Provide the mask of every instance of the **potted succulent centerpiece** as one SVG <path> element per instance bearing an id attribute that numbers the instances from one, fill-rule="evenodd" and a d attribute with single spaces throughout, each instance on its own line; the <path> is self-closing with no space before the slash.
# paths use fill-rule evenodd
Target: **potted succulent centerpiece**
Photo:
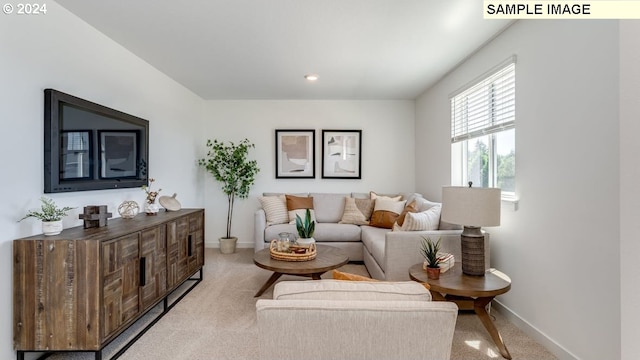
<path id="1" fill-rule="evenodd" d="M 63 229 L 62 218 L 67 215 L 68 212 L 75 208 L 69 207 L 63 207 L 61 208 L 56 205 L 52 199 L 44 197 L 41 197 L 41 210 L 29 211 L 20 221 L 31 217 L 36 218 L 42 221 L 42 230 L 44 235 L 48 236 L 60 234 Z"/>
<path id="2" fill-rule="evenodd" d="M 248 160 L 249 149 L 256 147 L 247 138 L 236 144 L 230 141 L 226 143 L 222 141 L 214 140 L 208 140 L 206 145 L 209 150 L 207 154 L 207 158 L 200 159 L 198 164 L 206 169 L 214 178 L 222 184 L 222 191 L 227 196 L 228 202 L 226 228 L 226 236 L 219 239 L 221 252 L 227 254 L 235 252 L 236 247 L 237 237 L 231 235 L 231 228 L 235 198 L 248 198 L 250 187 L 254 184 L 255 176 L 259 171 L 256 160 Z"/>
<path id="3" fill-rule="evenodd" d="M 427 266 L 426 269 L 428 278 L 435 280 L 439 279 L 440 271 L 438 253 L 440 249 L 440 238 L 435 243 L 428 237 L 423 237 L 422 240 L 421 253 L 424 258 Z"/>
<path id="4" fill-rule="evenodd" d="M 299 237 L 297 240 L 298 245 L 307 246 L 315 242 L 313 237 L 315 229 L 315 221 L 311 220 L 311 213 L 309 209 L 306 209 L 304 222 L 296 213 L 296 227 Z"/>

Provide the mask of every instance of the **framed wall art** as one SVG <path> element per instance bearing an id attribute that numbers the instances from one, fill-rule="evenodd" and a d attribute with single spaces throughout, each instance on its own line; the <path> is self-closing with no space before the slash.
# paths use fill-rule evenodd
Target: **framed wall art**
<path id="1" fill-rule="evenodd" d="M 315 130 L 285 130 L 275 129 L 276 147 L 275 152 L 276 162 L 276 178 L 315 178 Z"/>
<path id="2" fill-rule="evenodd" d="M 322 178 L 351 179 L 361 179 L 362 134 L 362 130 L 322 130 Z"/>

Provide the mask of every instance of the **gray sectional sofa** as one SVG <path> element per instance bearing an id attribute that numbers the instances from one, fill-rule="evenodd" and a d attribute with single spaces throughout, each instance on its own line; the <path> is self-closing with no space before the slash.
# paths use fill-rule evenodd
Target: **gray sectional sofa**
<path id="1" fill-rule="evenodd" d="M 457 261 L 461 261 L 460 239 L 461 227 L 454 225 L 440 222 L 437 230 L 411 231 L 398 231 L 366 225 L 340 224 L 345 208 L 345 197 L 360 198 L 369 198 L 370 193 L 298 193 L 294 196 L 312 196 L 316 220 L 316 227 L 314 237 L 317 243 L 339 247 L 348 254 L 350 261 L 363 261 L 370 275 L 375 279 L 393 281 L 409 280 L 408 271 L 409 267 L 424 260 L 420 254 L 421 239 L 428 236 L 433 240 L 441 239 L 441 251 L 452 253 Z M 255 237 L 255 252 L 268 247 L 271 240 L 277 238 L 279 233 L 284 232 L 297 233 L 294 224 L 287 223 L 267 225 L 267 217 L 264 209 L 260 208 L 255 213 L 254 233 Z M 403 199 L 410 203 L 415 199 L 418 205 L 418 211 L 424 211 L 434 206 L 441 206 L 441 204 L 428 201 L 419 193 L 401 193 Z M 490 268 L 489 234 L 485 232 L 485 267 Z M 266 193 L 262 196 L 277 196 L 282 194 Z"/>

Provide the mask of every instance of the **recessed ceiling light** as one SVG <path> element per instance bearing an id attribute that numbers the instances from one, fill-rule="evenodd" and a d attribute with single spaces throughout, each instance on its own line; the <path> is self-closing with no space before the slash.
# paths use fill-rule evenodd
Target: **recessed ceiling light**
<path id="1" fill-rule="evenodd" d="M 316 74 L 307 74 L 303 77 L 307 80 L 310 81 L 314 81 L 318 80 L 319 76 Z"/>

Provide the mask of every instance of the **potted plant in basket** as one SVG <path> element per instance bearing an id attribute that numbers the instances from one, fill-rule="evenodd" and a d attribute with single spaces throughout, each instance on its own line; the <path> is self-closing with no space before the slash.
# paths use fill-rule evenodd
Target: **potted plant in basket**
<path id="1" fill-rule="evenodd" d="M 299 237 L 297 241 L 299 245 L 307 246 L 315 242 L 313 238 L 314 233 L 315 229 L 315 221 L 311 221 L 311 213 L 309 209 L 306 209 L 304 222 L 296 213 L 296 227 Z"/>
<path id="2" fill-rule="evenodd" d="M 428 237 L 422 237 L 421 255 L 424 257 L 427 264 L 427 268 L 426 269 L 428 278 L 435 280 L 439 279 L 440 271 L 441 270 L 439 266 L 440 261 L 438 257 L 438 253 L 440 249 L 440 243 L 441 239 L 438 239 L 435 243 Z"/>
<path id="3" fill-rule="evenodd" d="M 30 211 L 18 222 L 31 217 L 36 218 L 42 221 L 42 228 L 43 234 L 47 236 L 60 234 L 63 229 L 62 221 L 62 217 L 66 216 L 68 212 L 75 208 L 69 207 L 63 207 L 61 208 L 57 207 L 53 200 L 45 197 L 41 197 L 42 206 L 40 210 Z"/>
<path id="4" fill-rule="evenodd" d="M 199 160 L 199 165 L 203 167 L 218 181 L 222 183 L 222 192 L 227 195 L 228 205 L 225 237 L 219 239 L 221 252 L 226 254 L 235 252 L 237 237 L 231 236 L 231 229 L 234 203 L 236 197 L 243 198 L 248 198 L 250 187 L 254 184 L 255 176 L 259 171 L 256 160 L 248 160 L 248 153 L 250 148 L 255 148 L 255 145 L 246 138 L 237 144 L 230 142 L 226 143 L 222 141 L 214 140 L 208 140 L 206 145 L 209 149 L 207 157 Z"/>

